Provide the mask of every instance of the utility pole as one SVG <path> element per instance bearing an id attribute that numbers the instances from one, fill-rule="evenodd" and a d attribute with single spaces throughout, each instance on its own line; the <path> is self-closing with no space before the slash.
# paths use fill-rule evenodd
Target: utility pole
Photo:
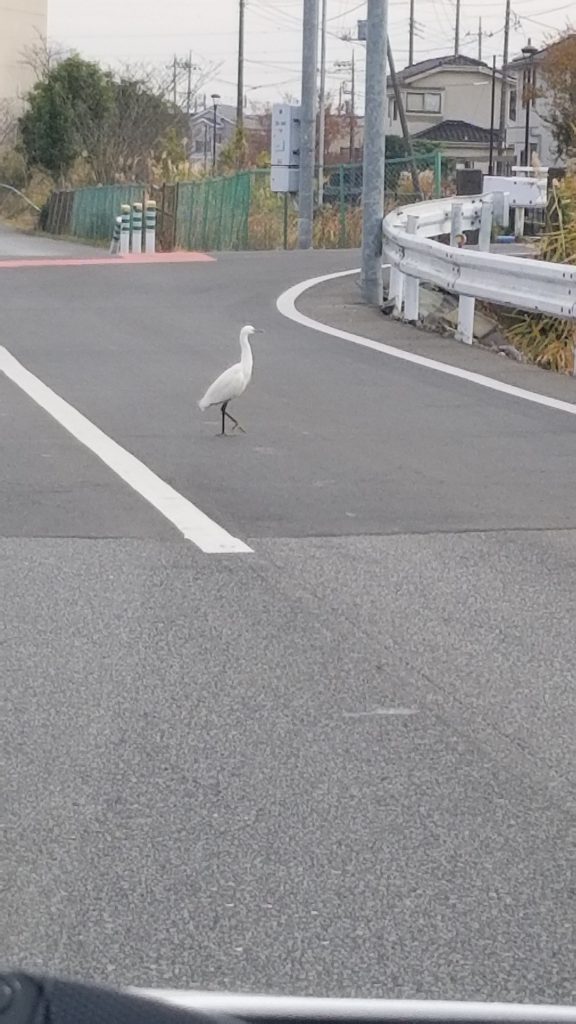
<path id="1" fill-rule="evenodd" d="M 320 44 L 320 78 L 319 101 L 319 129 L 318 152 L 318 205 L 322 207 L 323 201 L 325 146 L 325 125 L 326 113 L 325 109 L 326 63 L 326 32 L 327 10 L 327 0 L 321 0 L 321 21 Z"/>
<path id="2" fill-rule="evenodd" d="M 318 0 L 303 0 L 303 32 L 300 131 L 300 156 L 298 210 L 298 245 L 300 249 L 312 248 L 313 233 L 315 149 L 318 33 Z"/>
<path id="3" fill-rule="evenodd" d="M 409 29 L 409 49 L 408 66 L 412 66 L 414 62 L 414 47 L 415 25 L 415 0 L 410 0 Z"/>
<path id="4" fill-rule="evenodd" d="M 386 67 L 388 0 L 368 0 L 367 11 L 364 141 L 363 176 L 362 268 L 361 283 L 363 298 L 367 302 L 380 307 L 383 299 L 382 264 L 382 221 L 384 210 L 385 136 L 387 95 L 386 90 Z"/>
<path id="5" fill-rule="evenodd" d="M 479 17 L 478 41 L 478 60 L 482 62 L 482 19 L 483 18 Z"/>
<path id="6" fill-rule="evenodd" d="M 237 88 L 236 121 L 236 125 L 237 129 L 241 129 L 243 125 L 244 91 L 244 35 L 245 13 L 245 0 L 239 0 L 239 26 L 238 49 Z"/>
<path id="7" fill-rule="evenodd" d="M 461 0 L 456 0 L 456 10 L 455 33 L 454 53 L 457 57 L 459 55 L 460 41 L 460 22 L 461 4 Z"/>
<path id="8" fill-rule="evenodd" d="M 349 144 L 349 159 L 350 163 L 354 162 L 355 144 L 355 64 L 354 49 L 352 49 L 351 64 L 351 83 L 350 106 Z"/>
<path id="9" fill-rule="evenodd" d="M 192 72 L 193 68 L 192 59 L 192 54 L 190 50 L 187 65 L 187 89 L 186 112 L 189 117 L 191 110 L 192 81 Z"/>
<path id="10" fill-rule="evenodd" d="M 196 71 L 200 70 L 199 66 L 193 63 L 191 50 L 187 60 L 179 60 L 175 54 L 172 63 L 169 67 L 172 69 L 172 90 L 173 106 L 174 110 L 178 110 L 178 72 L 182 70 L 187 72 L 186 112 L 189 115 L 191 111 L 192 87 L 192 71 Z"/>
<path id="11" fill-rule="evenodd" d="M 498 150 L 499 162 L 502 166 L 505 143 L 507 105 L 508 95 L 507 67 L 509 56 L 509 43 L 511 12 L 511 0 L 506 0 L 503 51 L 503 60 L 500 102 L 499 127 Z"/>

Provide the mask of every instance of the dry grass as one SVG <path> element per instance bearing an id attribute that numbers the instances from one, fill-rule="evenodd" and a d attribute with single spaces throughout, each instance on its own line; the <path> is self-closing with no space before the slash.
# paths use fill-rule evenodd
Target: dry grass
<path id="1" fill-rule="evenodd" d="M 284 197 L 270 192 L 267 182 L 263 181 L 255 185 L 252 196 L 248 228 L 249 248 L 264 250 L 282 248 L 284 244 Z M 313 245 L 317 248 L 357 248 L 361 242 L 362 214 L 360 206 L 352 206 L 345 208 L 342 215 L 339 205 L 327 204 L 315 212 L 313 231 Z M 291 197 L 288 202 L 287 235 L 287 248 L 291 249 L 297 247 L 298 233 L 298 216 L 296 202 Z"/>
<path id="2" fill-rule="evenodd" d="M 573 374 L 575 370 L 576 324 L 573 320 L 567 320 L 545 315 L 518 312 L 510 317 L 501 317 L 508 340 L 536 365 L 562 373 Z M 559 183 L 554 183 L 550 194 L 548 213 L 549 229 L 540 242 L 538 257 L 543 260 L 576 265 L 576 175 L 572 174 Z"/>
<path id="3" fill-rule="evenodd" d="M 0 190 L 0 218 L 16 228 L 23 230 L 34 230 L 37 226 L 38 213 L 18 196 L 5 190 Z M 34 203 L 39 207 L 46 201 L 54 187 L 52 179 L 45 175 L 36 172 L 22 188 L 23 193 Z"/>

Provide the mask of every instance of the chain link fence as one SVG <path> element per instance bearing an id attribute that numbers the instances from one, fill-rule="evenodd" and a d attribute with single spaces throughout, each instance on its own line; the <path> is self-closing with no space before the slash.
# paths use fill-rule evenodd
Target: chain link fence
<path id="1" fill-rule="evenodd" d="M 210 251 L 231 250 L 266 250 L 296 247 L 298 232 L 297 203 L 295 197 L 270 192 L 270 169 L 243 171 L 235 175 L 147 187 L 140 185 L 110 185 L 54 192 L 41 212 L 39 226 L 51 233 L 105 243 L 110 240 L 115 217 L 119 215 L 122 204 L 155 200 L 158 208 L 158 245 L 164 251 L 175 249 Z M 313 240 L 316 248 L 336 248 L 359 247 L 361 239 L 362 164 L 342 164 L 326 170 L 323 186 L 323 202 L 315 210 Z M 405 159 L 387 160 L 385 172 L 385 209 L 442 194 L 442 164 L 440 152 L 415 157 L 415 166 Z"/>

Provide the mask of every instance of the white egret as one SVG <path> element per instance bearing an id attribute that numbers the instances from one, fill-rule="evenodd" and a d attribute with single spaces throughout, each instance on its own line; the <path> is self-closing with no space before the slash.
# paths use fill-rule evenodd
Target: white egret
<path id="1" fill-rule="evenodd" d="M 222 417 L 222 426 L 221 435 L 226 435 L 225 424 L 226 416 L 233 424 L 233 430 L 238 429 L 245 432 L 239 423 L 227 410 L 229 402 L 241 396 L 251 380 L 253 369 L 253 356 L 248 338 L 251 334 L 264 333 L 250 325 L 245 325 L 240 332 L 240 339 L 241 357 L 240 361 L 227 369 L 212 383 L 198 404 L 203 412 L 211 406 L 220 405 Z"/>

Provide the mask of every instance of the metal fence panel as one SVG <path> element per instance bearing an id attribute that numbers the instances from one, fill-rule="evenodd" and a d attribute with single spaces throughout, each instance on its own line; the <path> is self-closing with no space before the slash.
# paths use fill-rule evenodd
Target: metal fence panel
<path id="1" fill-rule="evenodd" d="M 178 248 L 190 250 L 264 250 L 295 247 L 297 243 L 297 203 L 294 197 L 273 193 L 270 188 L 270 169 L 254 169 L 223 177 L 213 177 L 154 187 L 149 190 L 158 203 L 159 228 L 158 233 L 162 249 Z M 47 231 L 95 241 L 108 241 L 121 206 L 145 200 L 145 186 L 134 184 L 104 185 L 53 193 L 47 205 L 42 225 Z M 357 247 L 361 243 L 362 164 L 337 165 L 325 168 L 324 205 L 315 211 L 313 245 L 318 248 Z M 387 160 L 384 185 L 386 209 L 416 200 L 420 197 L 415 190 L 408 159 Z M 440 195 L 440 162 L 439 153 L 416 157 L 416 169 L 420 187 L 426 196 Z"/>
<path id="2" fill-rule="evenodd" d="M 122 204 L 130 204 L 143 201 L 145 186 L 128 184 L 129 185 L 116 185 L 88 187 L 75 190 L 72 211 L 70 219 L 70 234 L 75 237 L 97 241 L 108 241 L 111 237 L 115 218 L 119 215 Z"/>

